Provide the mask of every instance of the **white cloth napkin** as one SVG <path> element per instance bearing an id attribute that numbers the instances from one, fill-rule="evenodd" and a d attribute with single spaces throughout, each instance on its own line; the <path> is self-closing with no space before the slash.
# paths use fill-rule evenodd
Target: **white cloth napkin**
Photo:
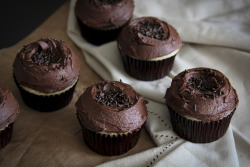
<path id="1" fill-rule="evenodd" d="M 169 75 L 159 80 L 146 82 L 137 80 L 127 75 L 123 68 L 121 60 L 118 51 L 116 41 L 111 42 L 98 47 L 88 43 L 81 37 L 79 29 L 74 13 L 75 0 L 71 0 L 67 30 L 69 36 L 82 50 L 88 64 L 95 71 L 105 80 L 120 80 L 133 86 L 135 90 L 150 100 L 148 106 L 148 119 L 146 124 L 146 128 L 155 143 L 157 147 L 134 155 L 99 165 L 100 166 L 208 166 L 248 166 L 250 163 L 250 117 L 248 113 L 250 106 L 250 5 L 250 1 L 244 0 L 222 0 L 218 1 L 184 0 L 142 0 L 135 0 L 135 4 L 134 17 L 149 16 L 154 16 L 166 21 L 176 28 L 185 44 L 176 57 L 172 70 Z M 183 70 L 195 67 L 205 67 L 214 68 L 225 74 L 231 82 L 232 86 L 236 89 L 239 96 L 239 105 L 232 119 L 231 124 L 226 134 L 220 139 L 214 142 L 206 144 L 195 144 L 184 140 L 178 137 L 172 129 L 168 111 L 166 107 L 163 103 L 166 90 L 170 85 L 173 77 Z"/>

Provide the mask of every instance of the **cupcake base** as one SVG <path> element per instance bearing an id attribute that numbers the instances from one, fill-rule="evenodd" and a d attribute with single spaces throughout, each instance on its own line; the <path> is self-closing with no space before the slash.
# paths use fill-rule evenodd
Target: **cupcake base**
<path id="1" fill-rule="evenodd" d="M 101 45 L 108 42 L 116 40 L 116 39 L 121 31 L 123 26 L 108 30 L 94 29 L 85 25 L 77 18 L 77 19 L 79 26 L 82 37 L 87 41 L 95 45 Z"/>
<path id="2" fill-rule="evenodd" d="M 12 123 L 7 126 L 9 127 L 7 127 L 3 130 L 0 131 L 0 150 L 6 146 L 10 141 L 12 137 L 13 129 L 13 124 L 15 123 Z"/>
<path id="3" fill-rule="evenodd" d="M 129 56 L 123 56 L 120 54 L 122 58 L 124 68 L 127 73 L 131 76 L 137 79 L 145 81 L 150 81 L 159 79 L 169 74 L 169 73 L 172 68 L 174 60 L 176 55 L 173 56 L 169 58 L 157 61 L 147 61 L 135 59 Z M 120 49 L 119 50 L 121 53 Z"/>
<path id="4" fill-rule="evenodd" d="M 44 96 L 40 96 L 35 94 L 33 94 L 25 90 L 19 85 L 14 77 L 15 82 L 19 90 L 23 100 L 27 106 L 28 106 L 33 109 L 44 112 L 50 112 L 58 110 L 68 105 L 72 99 L 76 84 L 78 83 L 76 81 L 75 85 L 65 92 L 57 95 Z"/>
<path id="5" fill-rule="evenodd" d="M 81 119 L 77 116 L 78 119 L 80 123 L 84 140 L 87 146 L 92 150 L 97 153 L 102 154 L 100 155 L 113 156 L 120 155 L 127 152 L 134 147 L 137 143 L 139 139 L 141 133 L 142 127 L 137 131 L 135 131 L 131 133 L 114 135 L 104 134 L 94 132 L 84 127 L 80 120 Z"/>
<path id="6" fill-rule="evenodd" d="M 190 120 L 181 116 L 174 111 L 169 107 L 168 108 L 171 118 L 171 122 L 174 130 L 178 136 L 184 139 L 194 143 L 207 143 L 212 142 L 222 137 L 226 132 L 229 126 L 230 122 L 235 110 L 229 115 L 226 117 L 220 120 L 212 122 L 206 123 L 201 122 L 203 121 L 198 121 Z"/>

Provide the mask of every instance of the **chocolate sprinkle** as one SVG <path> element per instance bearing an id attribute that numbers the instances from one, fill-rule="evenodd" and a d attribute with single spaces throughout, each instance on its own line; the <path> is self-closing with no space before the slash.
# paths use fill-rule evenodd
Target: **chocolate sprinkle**
<path id="1" fill-rule="evenodd" d="M 59 48 L 56 48 L 52 43 L 49 48 L 43 49 L 39 44 L 37 51 L 31 56 L 32 62 L 32 63 L 40 65 L 49 66 L 53 64 L 56 64 L 55 67 L 52 68 L 52 70 L 54 70 L 66 67 L 67 60 L 68 56 L 63 53 L 64 51 Z M 67 50 L 69 55 L 70 53 L 71 55 L 71 51 L 69 50 Z M 48 43 L 51 41 L 42 41 Z"/>
<path id="2" fill-rule="evenodd" d="M 22 49 L 21 48 L 21 52 L 27 53 L 30 49 L 31 47 L 31 45 L 24 45 Z"/>
<path id="3" fill-rule="evenodd" d="M 195 89 L 201 92 L 204 92 L 205 96 L 210 96 L 214 97 L 216 92 L 221 90 L 219 88 L 222 83 L 223 85 L 223 82 L 218 82 L 214 76 L 209 76 L 210 75 L 206 76 L 192 77 L 187 81 L 189 82 L 188 84 Z M 220 93 L 219 91 L 218 93 Z"/>
<path id="4" fill-rule="evenodd" d="M 53 48 L 49 48 L 45 51 L 36 52 L 33 56 L 32 54 L 32 58 L 31 56 L 33 63 L 40 65 L 45 65 L 47 66 L 51 64 L 58 63 L 62 62 L 62 60 L 60 56 L 58 56 Z M 65 66 L 64 60 L 62 64 L 64 64 Z"/>
<path id="5" fill-rule="evenodd" d="M 183 101 L 187 103 L 191 102 L 190 101 L 190 100 L 184 98 L 186 97 L 182 97 Z"/>
<path id="6" fill-rule="evenodd" d="M 109 90 L 98 91 L 96 97 L 96 101 L 101 104 L 112 107 L 116 107 L 116 106 L 120 107 L 124 108 L 123 107 L 127 108 L 131 106 L 133 104 L 129 101 L 131 100 L 119 89 L 107 89 Z M 100 85 L 96 87 L 98 88 L 99 87 L 100 89 Z"/>
<path id="7" fill-rule="evenodd" d="M 136 34 L 140 33 L 145 36 L 147 37 L 154 38 L 160 40 L 164 40 L 166 39 L 166 35 L 160 24 L 154 21 L 148 21 L 148 20 L 144 22 L 141 22 L 136 26 L 133 28 L 133 32 L 136 36 Z M 136 39 L 135 37 L 131 40 L 135 40 Z"/>

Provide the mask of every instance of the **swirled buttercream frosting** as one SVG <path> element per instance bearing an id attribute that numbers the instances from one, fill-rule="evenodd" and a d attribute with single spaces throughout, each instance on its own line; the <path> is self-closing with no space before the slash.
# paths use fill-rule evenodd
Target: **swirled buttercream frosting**
<path id="1" fill-rule="evenodd" d="M 173 78 L 170 88 L 167 89 L 165 97 L 166 105 L 176 112 L 180 115 L 186 118 L 193 119 L 205 122 L 215 121 L 220 120 L 228 115 L 233 112 L 238 104 L 238 96 L 235 89 L 232 87 L 230 82 L 226 76 L 217 70 L 213 69 L 205 68 L 194 68 L 187 70 L 183 71 Z"/>
<path id="2" fill-rule="evenodd" d="M 24 86 L 31 89 L 44 93 L 51 93 L 62 90 L 70 86 L 75 83 L 78 78 L 80 69 L 80 65 L 78 57 L 77 57 L 66 43 L 60 40 L 50 38 L 45 39 L 41 39 L 25 46 L 21 50 L 17 55 L 13 65 L 14 76 L 20 86 Z"/>
<path id="3" fill-rule="evenodd" d="M 154 17 L 140 17 L 142 18 L 137 18 L 133 20 L 127 25 L 123 29 L 117 40 L 119 47 L 123 56 L 127 55 L 137 59 L 144 60 L 149 60 L 168 55 L 175 51 L 177 51 L 181 48 L 183 44 L 180 37 L 175 28 L 166 22 Z"/>
<path id="4" fill-rule="evenodd" d="M 146 105 L 144 105 L 148 102 L 129 85 L 121 82 L 115 81 L 104 81 L 97 84 L 91 86 L 86 89 L 84 93 L 80 96 L 75 105 L 80 119 L 85 128 L 97 132 L 116 133 L 120 133 L 131 132 L 140 129 L 145 122 L 147 118 L 147 112 Z"/>

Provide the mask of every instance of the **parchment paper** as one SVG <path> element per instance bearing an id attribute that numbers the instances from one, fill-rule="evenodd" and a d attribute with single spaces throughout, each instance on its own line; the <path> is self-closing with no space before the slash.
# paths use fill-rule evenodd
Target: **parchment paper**
<path id="1" fill-rule="evenodd" d="M 131 155 L 154 147 L 155 145 L 145 130 L 143 130 L 141 137 L 135 148 L 123 155 L 110 157 L 100 155 L 90 150 L 83 141 L 82 135 L 80 130 L 80 126 L 76 118 L 76 112 L 74 104 L 79 96 L 83 92 L 86 87 L 102 80 L 86 63 L 83 55 L 80 50 L 71 40 L 66 34 L 67 22 L 69 10 L 69 2 L 67 2 L 33 32 L 24 39 L 12 47 L 0 50 L 0 84 L 10 89 L 20 105 L 21 112 L 14 125 L 14 129 L 12 139 L 10 143 L 5 148 L 0 151 L 0 166 L 5 167 L 31 167 L 35 166 L 48 167 L 60 167 L 65 166 L 69 167 L 86 166 L 94 166 L 108 161 L 117 159 Z M 51 37 L 64 40 L 73 50 L 80 59 L 81 64 L 80 79 L 77 85 L 73 99 L 67 107 L 57 111 L 49 113 L 44 113 L 37 111 L 31 109 L 24 104 L 12 77 L 12 67 L 16 54 L 22 47 L 24 45 L 45 37 Z"/>

